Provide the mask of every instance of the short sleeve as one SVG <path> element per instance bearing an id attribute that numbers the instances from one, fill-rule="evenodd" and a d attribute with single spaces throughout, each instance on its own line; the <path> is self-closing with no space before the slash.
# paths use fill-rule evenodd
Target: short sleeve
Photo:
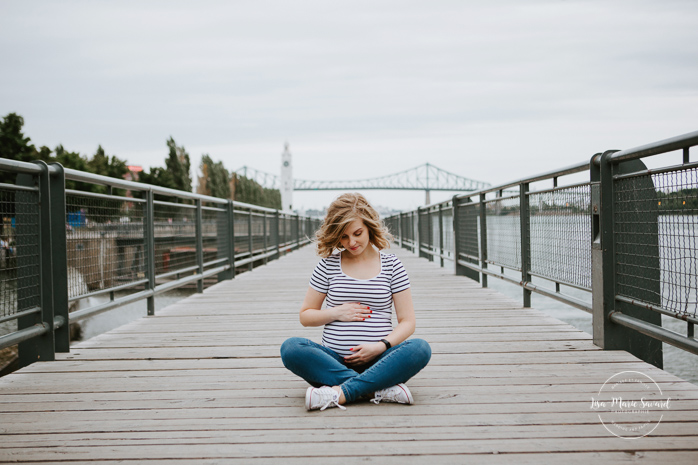
<path id="1" fill-rule="evenodd" d="M 405 290 L 410 287 L 410 283 L 409 278 L 405 269 L 403 265 L 400 260 L 396 257 L 394 257 L 393 262 L 393 269 L 391 281 L 391 292 L 394 294 Z"/>
<path id="2" fill-rule="evenodd" d="M 321 259 L 315 268 L 311 276 L 309 284 L 311 288 L 323 294 L 327 294 L 329 289 L 329 280 L 327 270 L 327 264 L 326 259 Z"/>

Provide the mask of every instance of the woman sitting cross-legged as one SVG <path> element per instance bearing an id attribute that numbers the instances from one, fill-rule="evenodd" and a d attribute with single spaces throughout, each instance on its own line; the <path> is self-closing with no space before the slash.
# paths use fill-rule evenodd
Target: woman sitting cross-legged
<path id="1" fill-rule="evenodd" d="M 312 385 L 306 390 L 305 406 L 309 410 L 338 406 L 344 410 L 343 404 L 369 397 L 375 404 L 384 401 L 412 404 L 414 400 L 410 391 L 404 383 L 425 367 L 431 356 L 430 344 L 421 339 L 408 339 L 415 331 L 415 317 L 408 276 L 402 263 L 395 255 L 382 252 L 389 244 L 390 235 L 373 208 L 361 194 L 343 194 L 331 204 L 317 237 L 318 253 L 322 258 L 311 275 L 310 285 L 300 311 L 300 322 L 305 326 L 324 326 L 322 345 L 306 339 L 294 337 L 287 340 L 281 345 L 281 358 L 286 367 Z M 398 324 L 393 328 L 391 320 L 394 303 Z"/>

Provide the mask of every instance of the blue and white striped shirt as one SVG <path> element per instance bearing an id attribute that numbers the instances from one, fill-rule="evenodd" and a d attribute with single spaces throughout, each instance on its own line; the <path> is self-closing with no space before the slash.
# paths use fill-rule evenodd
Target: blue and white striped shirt
<path id="1" fill-rule="evenodd" d="M 377 276 L 369 279 L 357 279 L 343 273 L 341 265 L 341 253 L 320 260 L 310 279 L 310 287 L 317 291 L 326 295 L 326 307 L 331 308 L 345 303 L 358 302 L 369 307 L 372 311 L 371 317 L 363 321 L 346 322 L 336 321 L 326 324 L 323 333 L 322 344 L 343 356 L 352 354 L 350 349 L 360 344 L 374 342 L 386 337 L 392 330 L 392 322 L 393 294 L 406 290 L 410 287 L 409 278 L 401 261 L 394 255 L 380 252 L 381 269 Z"/>

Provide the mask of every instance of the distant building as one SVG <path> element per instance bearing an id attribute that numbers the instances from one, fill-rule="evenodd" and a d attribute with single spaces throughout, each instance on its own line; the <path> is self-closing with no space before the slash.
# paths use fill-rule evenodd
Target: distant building
<path id="1" fill-rule="evenodd" d="M 286 142 L 283 154 L 282 155 L 281 172 L 281 190 L 282 210 L 287 211 L 293 211 L 293 181 L 292 158 L 289 148 L 289 144 Z"/>
<path id="2" fill-rule="evenodd" d="M 143 171 L 143 167 L 136 165 L 129 165 L 127 166 L 128 172 L 124 175 L 124 179 L 128 181 L 136 181 L 136 183 L 139 179 L 139 173 Z"/>
<path id="3" fill-rule="evenodd" d="M 134 165 L 127 165 L 128 172 L 124 176 L 125 181 L 130 181 L 139 182 L 139 175 L 143 170 L 142 166 Z M 134 197 L 129 189 L 126 193 L 126 197 Z"/>

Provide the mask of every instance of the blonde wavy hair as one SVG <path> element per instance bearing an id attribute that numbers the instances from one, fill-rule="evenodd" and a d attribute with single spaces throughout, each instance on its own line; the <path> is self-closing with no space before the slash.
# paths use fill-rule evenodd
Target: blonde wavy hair
<path id="1" fill-rule="evenodd" d="M 357 219 L 361 219 L 364 223 L 368 230 L 370 243 L 380 250 L 388 248 L 393 237 L 380 218 L 378 213 L 370 204 L 364 196 L 358 193 L 347 193 L 339 196 L 330 205 L 321 227 L 316 233 L 317 254 L 325 259 L 337 249 L 342 250 L 340 240 L 348 224 Z"/>

